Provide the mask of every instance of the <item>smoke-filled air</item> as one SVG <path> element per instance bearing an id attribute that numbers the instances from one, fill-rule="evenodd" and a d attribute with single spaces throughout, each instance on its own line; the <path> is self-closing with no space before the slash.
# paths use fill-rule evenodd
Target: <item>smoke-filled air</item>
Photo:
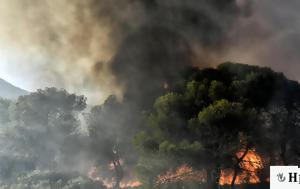
<path id="1" fill-rule="evenodd" d="M 300 87 L 299 81 L 300 57 L 298 51 L 300 45 L 299 0 L 282 1 L 276 0 L 73 0 L 0 0 L 0 189 L 159 189 L 268 189 L 270 181 L 269 165 L 300 165 Z"/>

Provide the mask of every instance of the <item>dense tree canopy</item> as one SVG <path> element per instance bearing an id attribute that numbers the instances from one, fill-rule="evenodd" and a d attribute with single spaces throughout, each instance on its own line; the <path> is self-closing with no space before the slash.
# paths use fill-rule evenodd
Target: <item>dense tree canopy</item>
<path id="1" fill-rule="evenodd" d="M 0 99 L 0 125 L 1 127 L 5 125 L 9 122 L 9 109 L 11 102 L 8 100 L 4 99 Z"/>
<path id="2" fill-rule="evenodd" d="M 124 95 L 124 99 L 120 100 L 111 95 L 103 104 L 87 108 L 85 97 L 52 88 L 48 88 L 19 97 L 17 101 L 0 100 L 0 188 L 70 188 L 74 189 L 122 187 L 122 181 L 135 180 L 134 171 L 143 185 L 139 188 L 200 188 L 217 189 L 224 170 L 232 171 L 231 187 L 234 188 L 238 175 L 247 171 L 242 165 L 247 155 L 254 152 L 264 159 L 262 168 L 256 174 L 263 185 L 269 177 L 268 169 L 270 164 L 300 164 L 300 86 L 297 82 L 289 80 L 281 73 L 277 73 L 268 68 L 240 64 L 224 63 L 215 68 L 189 68 L 176 80 L 164 81 L 157 88 L 155 102 L 152 93 L 151 98 L 144 96 L 145 103 L 139 104 L 140 98 L 135 102 L 133 97 Z M 188 171 L 188 178 L 178 179 L 180 171 Z M 174 182 L 164 182 L 164 175 L 169 175 Z M 197 177 L 205 175 L 203 180 L 191 179 L 193 174 Z"/>
<path id="3" fill-rule="evenodd" d="M 22 188 L 30 183 L 32 188 L 38 188 L 43 185 L 38 185 L 44 183 L 46 189 L 47 179 L 47 175 L 53 175 L 60 172 L 67 175 L 67 172 L 77 170 L 74 163 L 78 163 L 80 155 L 77 149 L 84 149 L 85 143 L 83 137 L 80 133 L 80 125 L 79 114 L 86 106 L 85 97 L 67 93 L 65 90 L 58 90 L 54 88 L 48 88 L 21 97 L 15 102 L 11 102 L 9 109 L 8 106 L 8 101 L 3 101 L 1 110 L 7 114 L 0 114 L 6 118 L 1 120 L 6 122 L 7 126 L 1 128 L 1 135 L 0 139 L 1 147 L 0 155 L 1 183 L 8 184 L 14 184 L 11 188 Z M 42 175 L 44 171 L 50 172 L 42 176 L 34 172 L 34 174 L 37 179 L 36 184 L 32 184 L 29 178 L 34 178 L 26 174 L 36 170 L 40 170 Z M 15 180 L 22 177 L 18 182 Z"/>
<path id="4" fill-rule="evenodd" d="M 135 142 L 141 156 L 138 170 L 142 176 L 146 174 L 148 179 L 144 181 L 150 187 L 155 181 L 155 176 L 179 164 L 187 164 L 195 168 L 206 169 L 208 175 L 207 181 L 211 188 L 215 188 L 219 181 L 220 169 L 232 168 L 236 175 L 240 170 L 241 157 L 236 154 L 241 150 L 245 156 L 251 149 L 257 150 L 263 156 L 270 157 L 270 153 L 282 162 L 289 163 L 295 163 L 300 144 L 295 141 L 299 139 L 299 115 L 300 85 L 296 82 L 288 80 L 281 73 L 277 73 L 268 68 L 238 64 L 225 63 L 220 65 L 215 69 L 209 68 L 201 70 L 197 68 L 193 68 L 187 73 L 184 81 L 178 83 L 165 94 L 157 98 L 151 112 L 148 116 L 148 125 L 143 132 L 136 136 Z M 144 160 L 150 157 L 165 158 L 168 162 L 168 166 L 163 163 L 148 161 Z M 286 157 L 293 157 L 293 160 L 288 161 Z M 274 134 L 275 130 L 282 134 Z"/>

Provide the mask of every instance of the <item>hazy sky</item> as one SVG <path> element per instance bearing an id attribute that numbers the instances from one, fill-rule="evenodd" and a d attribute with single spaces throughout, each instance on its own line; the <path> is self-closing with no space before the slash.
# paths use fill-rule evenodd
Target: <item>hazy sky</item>
<path id="1" fill-rule="evenodd" d="M 101 101 L 110 93 L 118 93 L 118 90 L 114 87 L 114 80 L 111 74 L 107 71 L 107 67 L 106 63 L 109 59 L 111 55 L 111 46 L 108 42 L 108 37 L 109 29 L 103 22 L 103 24 L 91 14 L 89 0 L 85 1 L 77 0 L 72 1 L 64 0 L 47 0 L 43 1 L 35 0 L 0 0 L 0 77 L 20 87 L 30 91 L 36 90 L 38 88 L 51 87 L 66 88 L 68 91 L 83 94 L 89 97 L 89 100 L 94 102 Z M 94 76 L 93 71 L 93 67 L 96 62 L 103 62 L 101 74 Z"/>
<path id="2" fill-rule="evenodd" d="M 98 19 L 90 9 L 92 0 L 83 1 L 79 0 L 70 1 L 66 0 L 0 0 L 0 77 L 20 87 L 30 91 L 49 86 L 54 86 L 60 88 L 65 88 L 71 92 L 76 92 L 88 96 L 90 102 L 100 102 L 111 93 L 120 93 L 120 89 L 115 86 L 114 76 L 110 72 L 108 63 L 113 54 L 116 44 L 111 44 L 111 25 L 107 23 L 107 19 Z M 281 0 L 254 0 L 252 6 L 252 16 L 240 19 L 239 23 L 232 29 L 231 40 L 227 50 L 218 58 L 218 62 L 227 60 L 269 66 L 278 71 L 284 72 L 289 78 L 300 80 L 299 72 L 300 68 L 300 55 L 299 51 L 300 43 L 300 0 L 285 1 Z M 96 62 L 100 62 L 100 71 L 95 77 L 93 70 Z M 130 10 L 122 10 L 125 18 L 130 16 Z M 248 0 L 239 0 L 243 3 Z"/>

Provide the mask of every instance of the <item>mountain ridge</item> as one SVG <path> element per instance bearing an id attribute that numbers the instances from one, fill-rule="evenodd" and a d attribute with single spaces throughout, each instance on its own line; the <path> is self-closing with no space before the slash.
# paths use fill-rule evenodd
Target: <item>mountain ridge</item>
<path id="1" fill-rule="evenodd" d="M 13 100 L 17 99 L 20 96 L 24 95 L 29 94 L 29 92 L 25 90 L 13 85 L 5 80 L 1 78 L 0 79 L 0 98 L 8 99 Z"/>

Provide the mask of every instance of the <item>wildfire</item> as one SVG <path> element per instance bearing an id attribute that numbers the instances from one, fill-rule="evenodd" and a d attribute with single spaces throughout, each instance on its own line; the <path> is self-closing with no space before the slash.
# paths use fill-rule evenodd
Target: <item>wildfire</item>
<path id="1" fill-rule="evenodd" d="M 98 175 L 98 172 L 96 167 L 92 167 L 88 173 L 88 177 L 93 180 L 96 181 L 100 182 L 105 186 L 108 188 L 113 188 L 115 184 L 115 180 L 113 178 L 111 179 L 104 178 Z M 138 187 L 142 185 L 142 183 L 138 181 L 131 181 L 123 180 L 120 184 L 120 188 L 125 188 L 129 187 L 133 188 Z"/>
<path id="2" fill-rule="evenodd" d="M 186 165 L 182 165 L 173 172 L 174 171 L 170 170 L 165 174 L 163 175 L 159 175 L 157 178 L 156 184 L 158 185 L 163 184 L 175 182 L 186 181 L 202 183 L 205 182 L 206 178 L 206 176 L 205 171 L 197 171 L 190 167 Z"/>
<path id="3" fill-rule="evenodd" d="M 246 183 L 251 184 L 256 184 L 260 182 L 260 179 L 258 175 L 259 171 L 264 168 L 263 164 L 262 159 L 254 150 L 249 150 L 245 156 L 242 155 L 246 152 L 242 150 L 236 153 L 237 158 L 243 158 L 239 165 L 241 170 L 236 176 L 235 182 L 234 184 L 238 185 Z M 176 169 L 172 169 L 166 172 L 165 174 L 157 176 L 156 185 L 160 185 L 164 184 L 180 182 L 188 182 L 205 183 L 207 179 L 207 174 L 206 170 L 195 170 L 191 167 L 185 164 Z M 99 176 L 99 173 L 96 167 L 92 167 L 88 173 L 88 177 L 96 181 L 100 182 L 108 188 L 113 188 L 115 184 L 115 178 L 109 179 Z M 235 174 L 234 169 L 223 169 L 220 174 L 219 185 L 229 185 L 231 184 Z M 141 186 L 142 184 L 141 182 L 133 180 L 124 180 L 120 183 L 120 187 L 123 188 L 132 187 L 132 188 Z M 112 166 L 109 167 L 112 169 Z"/>
<path id="4" fill-rule="evenodd" d="M 133 188 L 138 187 L 142 185 L 142 183 L 138 181 L 124 181 L 120 183 L 121 187 L 121 188 L 125 188 L 129 187 Z"/>
<path id="5" fill-rule="evenodd" d="M 260 182 L 260 180 L 258 176 L 258 171 L 262 169 L 263 169 L 263 165 L 261 157 L 254 151 L 256 150 L 250 150 L 240 163 L 240 167 L 243 171 L 237 175 L 235 182 L 235 184 L 241 184 L 245 183 L 256 184 Z M 234 176 L 234 172 L 233 169 L 226 169 L 221 171 L 221 176 L 219 181 L 220 185 L 230 185 Z M 238 158 L 242 157 L 244 151 L 241 151 L 236 154 Z"/>
<path id="6" fill-rule="evenodd" d="M 108 166 L 109 170 L 113 171 L 114 170 L 115 170 L 114 164 L 111 162 Z M 123 166 L 124 165 L 124 161 L 125 160 L 121 159 L 119 161 L 121 166 L 122 165 Z"/>
<path id="7" fill-rule="evenodd" d="M 251 184 L 255 184 L 260 182 L 259 178 L 258 173 L 263 168 L 263 164 L 262 159 L 254 150 L 249 150 L 243 159 L 240 164 L 241 172 L 237 176 L 235 182 L 236 185 L 247 183 Z M 164 175 L 160 175 L 157 177 L 156 184 L 158 185 L 185 181 L 186 182 L 191 182 L 204 183 L 206 182 L 207 174 L 205 170 L 200 171 L 198 170 L 194 170 L 193 168 L 186 165 L 182 165 L 174 171 L 175 170 L 171 170 L 167 171 Z M 234 169 L 225 169 L 221 170 L 219 184 L 222 185 L 230 185 L 233 179 L 234 175 Z M 238 158 L 243 157 L 244 152 L 243 150 L 236 153 Z"/>
<path id="8" fill-rule="evenodd" d="M 102 184 L 108 188 L 112 188 L 114 185 L 114 181 L 109 179 L 104 178 L 98 175 L 97 173 L 97 169 L 96 167 L 92 167 L 88 173 L 88 177 L 93 180 L 96 181 L 101 182 Z"/>

